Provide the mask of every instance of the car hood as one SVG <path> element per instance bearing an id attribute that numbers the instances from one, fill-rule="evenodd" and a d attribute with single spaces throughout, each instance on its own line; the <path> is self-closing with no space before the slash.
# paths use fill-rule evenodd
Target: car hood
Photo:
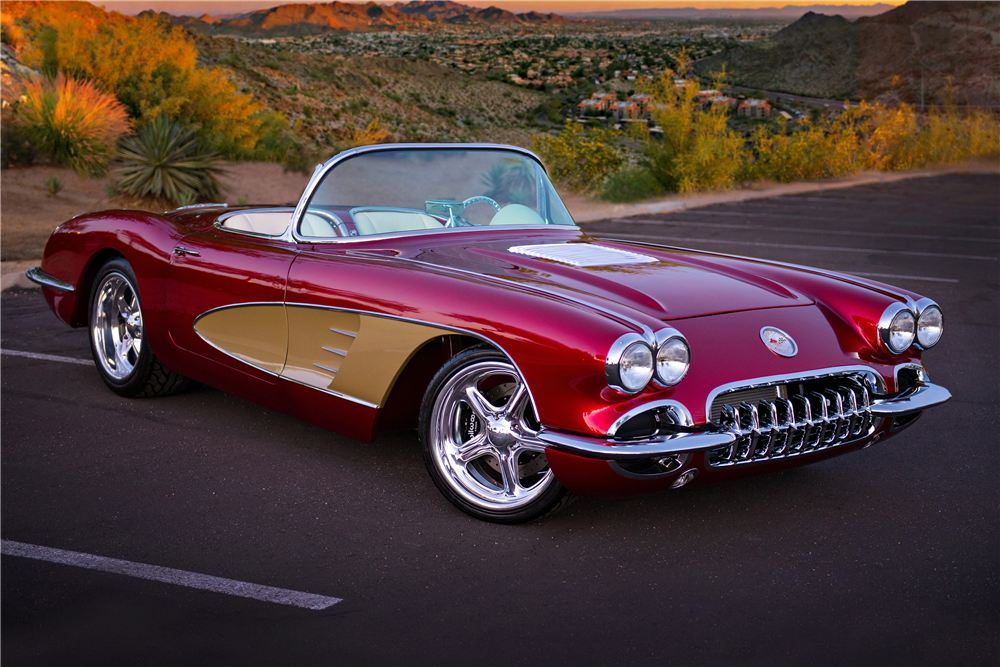
<path id="1" fill-rule="evenodd" d="M 564 241 L 545 243 L 539 238 L 442 245 L 423 250 L 411 258 L 424 262 L 478 274 L 558 293 L 614 310 L 621 306 L 639 311 L 660 320 L 671 320 L 723 313 L 769 308 L 810 305 L 814 302 L 810 297 L 788 286 L 755 274 L 753 264 L 730 257 L 677 249 L 651 248 L 623 243 L 599 241 L 583 236 L 568 243 Z"/>

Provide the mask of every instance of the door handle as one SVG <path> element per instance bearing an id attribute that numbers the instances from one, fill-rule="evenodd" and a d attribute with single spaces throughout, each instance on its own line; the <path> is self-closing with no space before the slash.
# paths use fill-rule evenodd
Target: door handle
<path id="1" fill-rule="evenodd" d="M 173 253 L 177 256 L 189 255 L 194 256 L 200 256 L 200 252 L 193 250 L 186 249 L 182 246 L 177 246 L 173 248 Z"/>

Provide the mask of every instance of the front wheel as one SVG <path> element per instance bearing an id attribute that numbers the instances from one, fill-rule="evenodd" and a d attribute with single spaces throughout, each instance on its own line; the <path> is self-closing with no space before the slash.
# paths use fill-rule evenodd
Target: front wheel
<path id="1" fill-rule="evenodd" d="M 145 340 L 142 306 L 135 275 L 125 258 L 116 258 L 106 263 L 98 273 L 91 296 L 89 325 L 91 349 L 97 369 L 105 383 L 112 391 L 126 397 L 148 397 L 169 395 L 184 388 L 188 382 L 187 378 L 170 371 L 156 359 Z"/>
<path id="2" fill-rule="evenodd" d="M 477 518 L 498 523 L 517 523 L 529 521 L 556 510 L 569 500 L 569 493 L 555 478 L 547 463 L 544 444 L 537 438 L 538 426 L 527 387 L 517 370 L 506 357 L 491 349 L 473 348 L 461 353 L 445 364 L 432 381 L 424 397 L 420 414 L 420 437 L 425 463 L 433 480 L 443 494 L 460 509 Z"/>

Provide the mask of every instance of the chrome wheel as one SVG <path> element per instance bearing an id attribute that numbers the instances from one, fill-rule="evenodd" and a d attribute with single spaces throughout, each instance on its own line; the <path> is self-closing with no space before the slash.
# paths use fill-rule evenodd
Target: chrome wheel
<path id="1" fill-rule="evenodd" d="M 538 427 L 525 384 L 512 364 L 497 360 L 485 360 L 461 367 L 448 378 L 436 395 L 430 415 L 429 446 L 434 464 L 448 487 L 465 501 L 475 507 L 495 511 L 521 508 L 540 498 L 555 481 L 545 456 L 545 447 L 537 437 Z"/>
<path id="2" fill-rule="evenodd" d="M 106 374 L 116 380 L 123 380 L 132 374 L 139 361 L 143 343 L 142 314 L 135 288 L 121 272 L 113 271 L 104 276 L 95 295 L 91 320 L 91 335 L 98 360 Z"/>

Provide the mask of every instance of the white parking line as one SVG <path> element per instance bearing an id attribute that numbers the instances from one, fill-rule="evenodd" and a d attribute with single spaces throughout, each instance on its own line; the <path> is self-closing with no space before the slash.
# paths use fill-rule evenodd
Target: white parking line
<path id="1" fill-rule="evenodd" d="M 7 349 L 0 349 L 0 354 L 4 355 L 24 357 L 41 360 L 82 365 L 92 367 L 95 363 L 91 360 L 81 359 L 61 356 Z"/>
<path id="2" fill-rule="evenodd" d="M 801 250 L 806 250 L 868 254 L 882 254 L 962 259 L 992 261 L 1000 261 L 998 257 L 915 251 L 889 250 L 791 244 L 784 244 L 716 239 L 709 239 L 614 233 L 614 236 L 607 236 L 610 232 L 599 232 L 601 238 L 612 239 L 617 238 L 624 239 L 646 239 L 687 243 L 706 243 Z"/>
<path id="3" fill-rule="evenodd" d="M 845 271 L 841 271 L 841 273 L 863 277 L 887 278 L 896 279 L 904 279 L 924 281 L 948 283 L 959 283 L 960 281 L 956 279 L 937 278 L 929 277 L 902 275 L 878 273 L 861 272 Z"/>
<path id="4" fill-rule="evenodd" d="M 657 220 L 635 219 L 613 219 L 613 222 L 631 224 L 647 224 L 663 226 L 688 226 L 700 228 L 709 228 L 732 229 L 751 231 L 783 231 L 815 235 L 833 235 L 877 237 L 911 239 L 1000 243 L 1000 239 L 973 237 L 961 237 L 951 236 L 860 231 L 825 229 L 811 229 L 799 227 L 762 226 L 747 224 L 716 223 L 706 222 L 684 221 L 671 219 Z"/>
<path id="5" fill-rule="evenodd" d="M 5 556 L 15 556 L 79 567 L 204 590 L 279 604 L 289 605 L 314 610 L 323 610 L 341 601 L 337 598 L 266 586 L 174 569 L 46 547 L 3 540 L 0 552 Z"/>

